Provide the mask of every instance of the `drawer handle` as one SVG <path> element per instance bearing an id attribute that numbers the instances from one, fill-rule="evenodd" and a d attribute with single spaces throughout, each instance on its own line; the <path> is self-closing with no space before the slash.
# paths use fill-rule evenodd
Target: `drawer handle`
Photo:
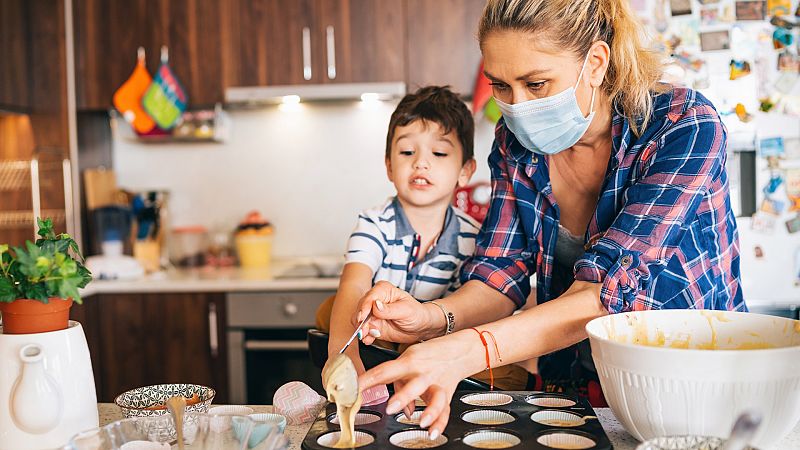
<path id="1" fill-rule="evenodd" d="M 307 341 L 283 341 L 277 340 L 273 341 L 257 340 L 249 340 L 244 343 L 245 350 L 258 351 L 297 351 L 302 350 L 307 351 L 309 347 Z"/>
<path id="2" fill-rule="evenodd" d="M 328 63 L 327 68 L 327 74 L 328 78 L 332 80 L 336 78 L 336 72 L 335 49 L 335 43 L 334 26 L 328 26 L 326 30 L 327 56 Z"/>
<path id="3" fill-rule="evenodd" d="M 311 55 L 311 45 L 310 28 L 305 26 L 302 30 L 303 73 L 303 77 L 306 81 L 311 80 L 312 76 Z"/>
<path id="4" fill-rule="evenodd" d="M 210 352 L 212 357 L 215 358 L 218 356 L 219 345 L 218 338 L 218 317 L 215 303 L 209 303 L 208 319 L 209 327 L 209 336 Z"/>

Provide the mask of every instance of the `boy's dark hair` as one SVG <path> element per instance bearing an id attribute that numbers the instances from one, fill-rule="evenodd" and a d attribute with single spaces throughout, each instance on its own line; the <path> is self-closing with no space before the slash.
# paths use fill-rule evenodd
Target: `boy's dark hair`
<path id="1" fill-rule="evenodd" d="M 385 158 L 390 158 L 392 141 L 397 127 L 405 126 L 417 120 L 436 123 L 443 128 L 445 134 L 455 131 L 463 150 L 462 165 L 474 157 L 473 145 L 474 137 L 474 121 L 471 113 L 465 104 L 446 86 L 428 86 L 419 89 L 415 93 L 406 95 L 400 102 L 391 117 L 387 135 Z"/>

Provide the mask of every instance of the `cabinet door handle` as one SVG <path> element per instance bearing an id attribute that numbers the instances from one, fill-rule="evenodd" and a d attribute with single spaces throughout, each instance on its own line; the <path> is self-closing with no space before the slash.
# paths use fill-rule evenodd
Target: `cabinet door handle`
<path id="1" fill-rule="evenodd" d="M 312 79 L 311 52 L 311 41 L 310 28 L 305 26 L 302 30 L 302 39 L 303 61 L 303 78 L 308 81 Z"/>
<path id="2" fill-rule="evenodd" d="M 37 218 L 41 217 L 41 202 L 40 189 L 39 166 L 38 156 L 31 159 L 30 164 L 31 188 L 31 194 L 33 217 L 33 232 L 34 240 L 38 238 L 39 227 Z"/>
<path id="3" fill-rule="evenodd" d="M 309 347 L 307 341 L 288 341 L 278 340 L 274 341 L 252 340 L 247 340 L 244 344 L 245 350 L 252 351 L 284 351 L 288 352 L 295 351 L 308 351 Z"/>
<path id="4" fill-rule="evenodd" d="M 218 356 L 219 345 L 218 338 L 218 318 L 217 311 L 215 303 L 209 303 L 208 312 L 209 336 L 210 352 L 212 357 L 215 358 Z"/>
<path id="5" fill-rule="evenodd" d="M 335 43 L 334 26 L 327 26 L 326 32 L 327 52 L 327 72 L 328 78 L 332 80 L 336 78 L 336 72 L 335 49 Z"/>
<path id="6" fill-rule="evenodd" d="M 71 236 L 75 236 L 75 226 L 73 204 L 72 180 L 71 163 L 69 159 L 64 159 L 62 162 L 62 169 L 64 186 L 65 208 L 66 230 Z"/>

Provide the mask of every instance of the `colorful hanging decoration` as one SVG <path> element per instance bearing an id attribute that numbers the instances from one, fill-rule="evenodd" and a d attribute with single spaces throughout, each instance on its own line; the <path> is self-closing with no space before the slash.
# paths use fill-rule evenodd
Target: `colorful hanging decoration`
<path id="1" fill-rule="evenodd" d="M 154 120 L 158 126 L 165 130 L 169 130 L 177 124 L 186 108 L 188 103 L 187 95 L 168 65 L 168 51 L 166 47 L 162 47 L 161 56 L 161 64 L 155 78 L 149 87 L 142 100 L 142 105 L 144 109 Z"/>
<path id="2" fill-rule="evenodd" d="M 138 133 L 150 133 L 155 127 L 155 123 L 149 115 L 144 110 L 141 105 L 142 98 L 152 81 L 152 78 L 146 68 L 145 59 L 145 48 L 139 47 L 137 51 L 137 63 L 133 71 L 129 77 L 117 90 L 114 94 L 112 100 L 114 106 L 121 113 L 123 117 L 133 128 Z"/>

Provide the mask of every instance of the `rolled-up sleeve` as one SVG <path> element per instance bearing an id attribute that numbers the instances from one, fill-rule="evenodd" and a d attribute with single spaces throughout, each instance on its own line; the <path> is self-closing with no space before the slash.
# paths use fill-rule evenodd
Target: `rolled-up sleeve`
<path id="1" fill-rule="evenodd" d="M 521 228 L 521 221 L 517 208 L 517 199 L 506 159 L 507 155 L 501 144 L 505 141 L 503 127 L 498 125 L 495 141 L 489 157 L 489 164 L 491 172 L 492 195 L 489 210 L 477 238 L 474 256 L 462 268 L 461 279 L 464 283 L 470 280 L 478 280 L 502 293 L 512 300 L 517 307 L 523 307 L 531 290 L 529 278 L 534 272 L 533 254 L 525 234 Z"/>
<path id="2" fill-rule="evenodd" d="M 709 105 L 700 105 L 689 109 L 680 117 L 670 117 L 667 131 L 646 146 L 642 154 L 642 177 L 626 190 L 623 196 L 624 206 L 609 229 L 601 236 L 592 239 L 586 253 L 575 263 L 575 280 L 602 283 L 600 300 L 610 313 L 649 308 L 648 299 L 640 294 L 647 289 L 651 281 L 666 267 L 686 233 L 688 224 L 693 220 L 702 201 L 709 191 L 712 182 L 724 168 L 726 141 L 726 131 L 713 107 Z"/>

